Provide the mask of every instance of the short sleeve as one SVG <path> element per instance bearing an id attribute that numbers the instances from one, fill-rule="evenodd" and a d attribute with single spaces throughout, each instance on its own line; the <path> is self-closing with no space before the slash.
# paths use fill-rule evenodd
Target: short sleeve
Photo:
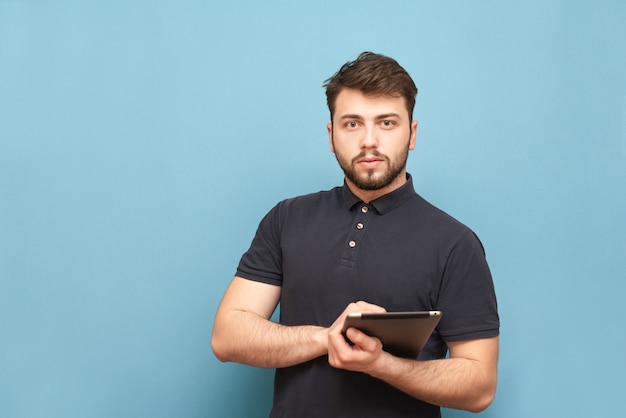
<path id="1" fill-rule="evenodd" d="M 437 307 L 443 314 L 438 330 L 444 341 L 461 341 L 473 339 L 493 337 L 499 335 L 499 328 L 500 324 L 497 308 L 497 302 L 492 277 L 485 256 L 484 248 L 476 235 L 468 229 L 459 239 L 449 252 L 443 274 Z"/>
<path id="2" fill-rule="evenodd" d="M 237 276 L 247 279 L 264 283 L 281 286 L 282 284 L 282 256 L 280 234 L 280 208 L 281 204 L 279 203 L 263 218 L 258 227 L 250 247 L 243 255 L 240 260 L 237 270 Z"/>

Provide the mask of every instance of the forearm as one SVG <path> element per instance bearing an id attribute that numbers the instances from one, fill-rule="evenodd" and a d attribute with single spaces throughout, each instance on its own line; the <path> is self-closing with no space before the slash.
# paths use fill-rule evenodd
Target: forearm
<path id="1" fill-rule="evenodd" d="M 461 358 L 455 358 L 425 361 L 418 361 L 394 357 L 388 354 L 381 356 L 381 361 L 373 370 L 367 371 L 370 375 L 384 381 L 411 396 L 436 405 L 478 412 L 486 408 L 492 402 L 495 391 L 495 379 L 489 376 L 487 371 L 477 361 Z"/>
<path id="2" fill-rule="evenodd" d="M 258 367 L 277 368 L 286 367 L 302 363 L 326 354 L 327 350 L 327 334 L 325 328 L 317 326 L 286 326 L 276 323 L 250 312 L 234 310 L 222 314 L 216 318 L 212 340 L 213 351 L 220 361 L 232 361 Z"/>

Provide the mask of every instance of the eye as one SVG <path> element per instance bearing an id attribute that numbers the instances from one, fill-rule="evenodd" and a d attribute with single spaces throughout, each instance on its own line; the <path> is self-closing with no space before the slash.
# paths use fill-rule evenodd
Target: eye
<path id="1" fill-rule="evenodd" d="M 390 120 L 383 120 L 382 123 L 383 126 L 386 127 L 391 127 L 393 124 L 394 123 Z"/>
<path id="2" fill-rule="evenodd" d="M 349 121 L 347 124 L 348 127 L 351 128 L 356 128 L 357 126 L 357 122 L 355 121 Z"/>

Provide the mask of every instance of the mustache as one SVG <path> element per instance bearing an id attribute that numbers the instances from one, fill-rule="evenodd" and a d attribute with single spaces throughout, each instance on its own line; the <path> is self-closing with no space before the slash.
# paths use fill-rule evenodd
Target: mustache
<path id="1" fill-rule="evenodd" d="M 387 156 L 376 150 L 370 151 L 372 152 L 363 151 L 353 158 L 352 161 L 353 164 L 357 163 L 360 160 L 370 157 L 374 157 L 385 160 L 388 160 Z"/>

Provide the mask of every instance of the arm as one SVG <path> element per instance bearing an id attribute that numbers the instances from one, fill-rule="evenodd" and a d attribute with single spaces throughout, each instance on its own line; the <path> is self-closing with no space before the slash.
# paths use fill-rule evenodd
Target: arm
<path id="1" fill-rule="evenodd" d="M 281 287 L 235 277 L 227 289 L 216 314 L 213 329 L 211 344 L 216 357 L 221 361 L 232 361 L 259 367 L 281 368 L 297 364 L 316 358 L 327 353 L 328 329 L 316 326 L 284 326 L 269 320 L 279 301 Z"/>
<path id="2" fill-rule="evenodd" d="M 478 412 L 488 407 L 494 399 L 497 377 L 498 337 L 449 343 L 450 358 L 437 360 L 420 361 L 396 357 L 382 350 L 382 345 L 378 339 L 370 337 L 356 329 L 350 328 L 346 335 L 355 345 L 351 346 L 346 343 L 339 328 L 334 324 L 329 335 L 329 362 L 334 367 L 355 371 L 360 371 L 382 380 L 415 398 L 441 406 Z"/>

